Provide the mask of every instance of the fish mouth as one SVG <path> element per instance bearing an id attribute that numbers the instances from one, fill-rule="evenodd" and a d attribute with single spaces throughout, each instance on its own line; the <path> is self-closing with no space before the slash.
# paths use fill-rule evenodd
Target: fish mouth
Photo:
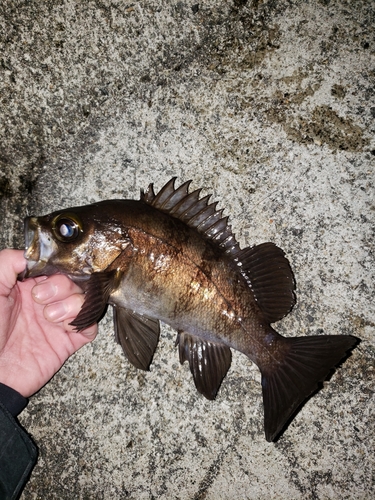
<path id="1" fill-rule="evenodd" d="M 35 218 L 29 217 L 24 218 L 24 231 L 25 249 L 24 256 L 27 261 L 25 269 L 20 273 L 18 274 L 17 278 L 20 282 L 29 277 L 32 269 L 37 263 L 39 259 L 39 252 L 35 252 L 35 250 L 38 250 L 38 245 L 34 245 L 34 250 L 31 250 L 33 242 L 36 239 L 37 229 L 35 222 Z"/>
<path id="2" fill-rule="evenodd" d="M 18 280 L 22 281 L 24 279 L 31 277 L 39 276 L 45 274 L 50 274 L 48 262 L 54 251 L 55 244 L 52 239 L 43 232 L 36 217 L 26 217 L 24 221 L 24 227 L 25 249 L 24 256 L 27 261 L 26 268 L 18 276 Z"/>

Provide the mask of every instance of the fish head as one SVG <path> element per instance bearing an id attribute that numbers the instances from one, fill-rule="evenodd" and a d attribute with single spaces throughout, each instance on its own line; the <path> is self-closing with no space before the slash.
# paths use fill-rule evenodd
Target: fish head
<path id="1" fill-rule="evenodd" d="M 63 210 L 39 217 L 26 217 L 24 223 L 26 268 L 19 279 L 59 273 L 65 274 L 74 279 L 87 278 L 94 272 L 104 271 L 121 253 L 130 243 L 127 231 L 123 229 L 117 220 L 112 217 L 101 203 Z"/>

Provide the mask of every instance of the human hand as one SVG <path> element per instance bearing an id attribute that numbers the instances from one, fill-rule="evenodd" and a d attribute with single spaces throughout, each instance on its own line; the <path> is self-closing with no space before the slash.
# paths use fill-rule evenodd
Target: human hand
<path id="1" fill-rule="evenodd" d="M 68 358 L 81 347 L 94 339 L 97 333 L 97 323 L 78 333 L 69 324 L 77 315 L 85 299 L 82 290 L 64 275 L 55 275 L 48 277 L 31 278 L 21 282 L 17 282 L 17 275 L 23 271 L 26 265 L 22 251 L 6 249 L 0 252 L 0 382 L 16 390 L 25 397 L 29 397 L 40 389 L 61 367 Z"/>

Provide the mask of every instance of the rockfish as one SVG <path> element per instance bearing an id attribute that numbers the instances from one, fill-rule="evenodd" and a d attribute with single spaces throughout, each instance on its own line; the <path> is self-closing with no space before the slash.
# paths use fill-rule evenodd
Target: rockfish
<path id="1" fill-rule="evenodd" d="M 176 188 L 174 177 L 156 195 L 152 183 L 138 200 L 110 200 L 59 211 L 42 217 L 26 217 L 25 230 L 27 267 L 20 279 L 56 273 L 66 274 L 85 290 L 85 300 L 81 310 L 72 323 L 78 332 L 101 319 L 108 303 L 113 307 L 115 336 L 129 361 L 137 368 L 148 370 L 159 339 L 159 320 L 176 329 L 180 362 L 188 361 L 197 390 L 208 399 L 214 399 L 231 363 L 231 349 L 236 349 L 250 358 L 261 370 L 266 440 L 272 441 L 277 438 L 290 418 L 334 368 L 359 341 L 355 337 L 346 335 L 326 335 L 289 338 L 281 336 L 270 325 L 287 315 L 295 303 L 295 283 L 290 266 L 282 250 L 270 242 L 241 249 L 222 210 L 217 210 L 216 203 L 209 203 L 210 196 L 200 197 L 201 190 L 189 191 L 190 180 Z"/>

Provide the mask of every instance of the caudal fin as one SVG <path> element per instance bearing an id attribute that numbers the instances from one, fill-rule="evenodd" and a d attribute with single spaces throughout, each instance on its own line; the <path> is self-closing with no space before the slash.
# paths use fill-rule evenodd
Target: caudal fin
<path id="1" fill-rule="evenodd" d="M 319 383 L 325 379 L 332 370 L 359 341 L 356 337 L 344 335 L 335 336 L 315 336 L 311 337 L 283 338 L 277 362 L 267 366 L 261 366 L 265 433 L 267 441 L 275 441 L 285 425 L 301 405 L 313 392 L 319 388 Z"/>

